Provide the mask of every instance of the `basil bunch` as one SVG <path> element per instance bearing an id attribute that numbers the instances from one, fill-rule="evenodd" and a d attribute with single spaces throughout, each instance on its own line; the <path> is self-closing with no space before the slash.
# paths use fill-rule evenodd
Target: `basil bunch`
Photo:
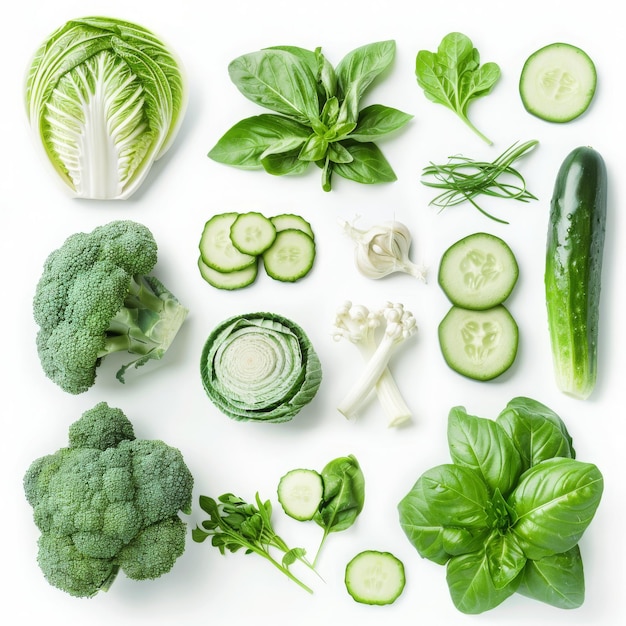
<path id="1" fill-rule="evenodd" d="M 578 542 L 595 514 L 603 492 L 603 477 L 596 466 L 576 460 L 571 438 L 561 419 L 547 407 L 532 399 L 519 397 L 512 400 L 495 421 L 469 415 L 460 406 L 450 410 L 447 434 L 452 463 L 437 466 L 425 472 L 399 504 L 400 525 L 420 555 L 446 567 L 449 590 L 455 606 L 463 613 L 476 614 L 493 608 L 516 592 L 561 608 L 576 608 L 584 601 L 583 566 Z"/>
<path id="2" fill-rule="evenodd" d="M 273 175 L 299 174 L 305 171 L 312 161 L 322 169 L 322 189 L 331 191 L 331 178 L 333 173 L 356 182 L 369 184 L 395 181 L 397 176 L 375 142 L 379 138 L 404 126 L 413 116 L 390 107 L 376 104 L 360 108 L 361 98 L 373 81 L 392 64 L 395 54 L 395 41 L 384 41 L 359 47 L 346 55 L 335 68 L 323 55 L 320 48 L 313 51 L 293 46 L 276 46 L 241 56 L 230 62 L 228 69 L 231 80 L 245 97 L 264 108 L 274 111 L 241 120 L 225 133 L 207 155 L 215 161 L 244 169 L 261 168 Z"/>

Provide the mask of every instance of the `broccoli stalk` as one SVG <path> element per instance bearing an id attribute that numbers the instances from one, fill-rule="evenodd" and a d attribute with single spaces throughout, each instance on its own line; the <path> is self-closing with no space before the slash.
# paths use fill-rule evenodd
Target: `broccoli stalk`
<path id="1" fill-rule="evenodd" d="M 98 354 L 98 359 L 115 352 L 126 352 L 141 356 L 137 359 L 122 366 L 115 375 L 123 384 L 125 371 L 131 366 L 138 367 L 151 359 L 160 359 L 169 347 L 186 317 L 188 311 L 159 280 L 151 276 L 132 276 L 123 306 L 111 320 L 105 335 L 104 347 Z"/>

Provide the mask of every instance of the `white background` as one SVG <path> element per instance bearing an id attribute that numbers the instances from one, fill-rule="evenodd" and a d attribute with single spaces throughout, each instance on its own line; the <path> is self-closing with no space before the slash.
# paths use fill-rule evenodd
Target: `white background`
<path id="1" fill-rule="evenodd" d="M 459 625 L 464 624 L 618 624 L 624 617 L 624 438 L 623 393 L 624 221 L 622 217 L 624 140 L 623 24 L 608 1 L 445 2 L 289 0 L 214 2 L 23 0 L 14 4 L 0 40 L 2 69 L 0 201 L 2 208 L 3 357 L 0 361 L 4 397 L 2 451 L 3 614 L 24 623 L 92 624 L 173 622 L 311 624 L 326 623 Z M 101 400 L 125 410 L 140 437 L 161 439 L 181 449 L 196 481 L 190 527 L 201 519 L 196 497 L 232 491 L 251 500 L 256 492 L 273 501 L 279 476 L 296 467 L 320 468 L 338 455 L 355 454 L 366 477 L 366 506 L 353 528 L 330 536 L 318 564 L 324 583 L 305 570 L 295 569 L 316 591 L 310 596 L 260 558 L 239 553 L 222 556 L 212 546 L 190 542 L 170 573 L 155 581 L 137 583 L 120 574 L 110 591 L 88 600 L 73 598 L 47 585 L 36 563 L 37 530 L 22 492 L 22 476 L 32 460 L 66 445 L 68 425 Z M 515 595 L 493 611 L 474 617 L 460 614 L 449 599 L 444 568 L 419 558 L 399 527 L 396 505 L 426 468 L 448 461 L 446 426 L 448 409 L 459 404 L 475 415 L 494 418 L 512 397 L 521 395 L 537 399 L 556 411 L 569 427 L 579 459 L 596 463 L 605 476 L 605 492 L 596 516 L 581 542 L 588 591 L 584 606 L 570 612 Z M 137 21 L 167 40 L 185 63 L 190 95 L 186 118 L 172 151 L 154 167 L 142 189 L 128 201 L 116 202 L 79 201 L 68 196 L 36 151 L 23 108 L 23 78 L 31 55 L 44 38 L 68 19 L 101 14 Z M 396 183 L 371 187 L 335 178 L 333 192 L 322 192 L 317 167 L 297 178 L 277 178 L 218 165 L 205 155 L 231 124 L 262 111 L 242 96 L 228 78 L 227 64 L 238 55 L 273 45 L 321 46 L 333 65 L 358 45 L 394 38 L 398 46 L 394 67 L 367 94 L 366 103 L 384 103 L 415 115 L 410 125 L 379 144 L 399 176 Z M 129 374 L 124 387 L 113 378 L 118 361 L 103 364 L 94 387 L 78 397 L 64 393 L 43 375 L 37 358 L 31 300 L 45 257 L 73 232 L 86 231 L 114 219 L 134 219 L 150 227 L 160 247 L 157 274 L 191 311 L 166 359 Z M 543 291 L 543 269 L 549 202 L 558 166 L 571 149 L 587 143 L 604 155 L 611 182 L 602 294 L 598 386 L 588 401 L 574 400 L 557 391 L 553 377 Z M 282 425 L 235 423 L 217 411 L 205 396 L 199 377 L 199 355 L 208 332 L 228 315 L 261 310 L 275 311 L 303 326 L 320 356 L 325 377 L 317 397 L 291 422 Z M 520 263 L 520 280 L 507 305 L 521 327 L 519 358 L 507 373 L 491 383 L 472 382 L 448 370 L 439 351 L 435 330 L 449 306 L 435 279 L 440 254 L 454 241 L 479 229 L 499 235 L 511 245 Z M 212 214 L 226 210 L 300 213 L 314 225 L 319 251 L 313 273 L 297 284 L 278 284 L 262 274 L 252 287 L 235 293 L 217 291 L 202 281 L 196 266 L 198 240 L 204 223 Z M 417 317 L 419 332 L 392 362 L 391 368 L 413 411 L 413 423 L 404 429 L 388 429 L 375 399 L 357 421 L 347 422 L 335 408 L 364 366 L 355 347 L 331 340 L 334 311 L 346 299 L 375 307 L 387 300 L 403 302 Z M 439 213 L 427 204 L 434 194 L 419 182 L 421 167 L 456 153 L 491 160 L 515 141 L 535 138 L 541 145 L 519 165 L 538 202 L 489 202 L 484 205 L 511 222 L 497 225 L 466 205 Z M 517 88 L 522 63 L 536 48 L 562 40 L 584 48 L 596 63 L 599 83 L 595 101 L 585 116 L 565 125 L 552 125 L 529 115 L 522 107 Z M 498 62 L 503 74 L 492 95 L 473 103 L 469 115 L 495 143 L 489 148 L 447 110 L 426 100 L 414 78 L 415 54 L 421 49 L 435 50 L 442 37 L 453 30 L 469 35 L 484 60 Z M 414 238 L 412 258 L 431 268 L 427 285 L 403 274 L 375 282 L 359 275 L 353 262 L 352 244 L 338 228 L 337 219 L 353 220 L 359 214 L 363 226 L 395 217 L 409 226 Z M 368 548 L 393 551 L 406 565 L 407 585 L 401 598 L 388 608 L 357 605 L 343 587 L 344 566 L 355 553 Z M 322 529 L 286 518 L 275 504 L 275 527 L 288 543 L 315 550 Z"/>

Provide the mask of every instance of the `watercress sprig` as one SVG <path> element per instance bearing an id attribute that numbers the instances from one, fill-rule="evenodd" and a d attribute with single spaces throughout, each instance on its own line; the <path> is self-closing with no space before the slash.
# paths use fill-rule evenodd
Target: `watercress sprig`
<path id="1" fill-rule="evenodd" d="M 433 102 L 441 104 L 452 110 L 473 132 L 491 146 L 492 141 L 476 128 L 467 115 L 471 102 L 490 93 L 500 77 L 500 68 L 495 62 L 489 62 L 481 65 L 479 52 L 466 35 L 454 31 L 443 38 L 436 52 L 421 50 L 417 53 L 415 71 L 418 84 L 424 91 L 426 97 Z"/>
<path id="2" fill-rule="evenodd" d="M 211 536 L 211 544 L 224 554 L 228 551 L 232 553 L 244 548 L 246 554 L 255 553 L 264 558 L 307 592 L 313 593 L 313 590 L 292 573 L 289 567 L 298 561 L 315 571 L 312 565 L 305 557 L 305 550 L 301 548 L 290 548 L 286 543 L 274 530 L 271 518 L 272 506 L 270 500 L 262 501 L 258 493 L 255 496 L 255 503 L 251 504 L 231 493 L 220 495 L 217 501 L 213 498 L 201 495 L 198 500 L 201 508 L 210 518 L 202 522 L 201 526 L 192 530 L 192 539 L 200 544 Z M 280 561 L 273 557 L 274 550 L 283 555 Z"/>
<path id="3" fill-rule="evenodd" d="M 294 46 L 275 46 L 240 56 L 231 62 L 228 69 L 231 80 L 244 96 L 259 106 L 274 111 L 240 120 L 222 136 L 208 154 L 213 161 L 245 169 L 263 168 L 267 173 L 277 176 L 302 173 L 314 162 L 322 171 L 322 189 L 331 191 L 333 174 L 364 184 L 391 182 L 397 179 L 393 169 L 375 142 L 379 138 L 403 127 L 413 116 L 388 106 L 376 104 L 361 108 L 361 99 L 374 80 L 390 67 L 395 55 L 395 42 L 390 40 L 365 45 L 348 53 L 335 68 L 325 57 L 319 48 L 313 51 Z"/>

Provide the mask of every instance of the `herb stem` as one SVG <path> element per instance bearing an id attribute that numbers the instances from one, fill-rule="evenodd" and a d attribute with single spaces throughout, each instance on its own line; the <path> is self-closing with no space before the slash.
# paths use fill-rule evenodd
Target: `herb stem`
<path id="1" fill-rule="evenodd" d="M 429 203 L 442 209 L 460 204 L 467 201 L 487 217 L 501 223 L 509 223 L 504 220 L 496 217 L 486 211 L 474 200 L 479 195 L 500 198 L 510 198 L 525 202 L 537 199 L 534 195 L 528 191 L 524 177 L 512 164 L 539 144 L 537 140 L 531 140 L 520 144 L 514 143 L 492 162 L 480 161 L 461 156 L 450 156 L 447 163 L 439 165 L 432 162 L 422 171 L 422 183 L 426 186 L 443 190 Z"/>

